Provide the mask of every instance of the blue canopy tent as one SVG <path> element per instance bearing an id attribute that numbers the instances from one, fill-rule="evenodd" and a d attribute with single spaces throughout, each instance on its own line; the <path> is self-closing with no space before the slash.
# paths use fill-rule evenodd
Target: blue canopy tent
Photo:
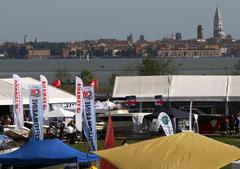
<path id="1" fill-rule="evenodd" d="M 41 141 L 37 140 L 30 140 L 25 144 L 17 150 L 7 154 L 0 155 L 0 163 L 7 165 L 20 166 L 48 166 L 61 164 L 68 163 L 86 163 L 94 161 L 96 161 L 99 159 L 96 155 L 92 154 L 87 154 L 79 151 L 75 149 L 64 143 L 58 139 L 48 139 L 50 140 L 45 140 Z"/>

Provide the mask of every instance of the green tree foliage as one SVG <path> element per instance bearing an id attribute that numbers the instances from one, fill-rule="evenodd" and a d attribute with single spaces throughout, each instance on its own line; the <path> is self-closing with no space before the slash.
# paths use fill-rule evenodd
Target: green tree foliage
<path id="1" fill-rule="evenodd" d="M 115 82 L 116 75 L 117 77 L 118 75 L 118 74 L 112 74 L 108 79 L 109 85 L 112 90 Z"/>
<path id="2" fill-rule="evenodd" d="M 240 60 L 233 65 L 233 69 L 231 70 L 231 74 L 236 75 L 240 75 Z"/>
<path id="3" fill-rule="evenodd" d="M 68 83 L 70 80 L 71 75 L 65 67 L 64 68 L 60 68 L 60 67 L 56 70 L 55 77 L 62 82 L 61 83 L 61 84 L 66 83 Z"/>
<path id="4" fill-rule="evenodd" d="M 95 75 L 89 70 L 83 70 L 80 75 L 81 78 L 84 84 L 84 85 L 88 85 L 89 81 L 95 79 Z"/>
<path id="5" fill-rule="evenodd" d="M 120 75 L 125 76 L 134 76 L 138 74 L 138 65 L 125 65 L 121 70 L 121 71 Z"/>
<path id="6" fill-rule="evenodd" d="M 168 58 L 161 58 L 157 59 L 152 57 L 147 57 L 142 60 L 142 64 L 140 65 L 139 66 L 139 75 L 167 75 L 175 73 L 175 69 L 173 64 L 172 63 L 172 59 Z"/>

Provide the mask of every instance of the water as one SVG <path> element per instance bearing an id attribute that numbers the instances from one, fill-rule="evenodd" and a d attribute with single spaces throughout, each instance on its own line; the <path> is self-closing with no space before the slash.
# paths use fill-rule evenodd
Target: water
<path id="1" fill-rule="evenodd" d="M 34 78 L 39 79 L 39 75 L 42 74 L 46 76 L 50 82 L 56 79 L 55 74 L 59 68 L 62 69 L 66 68 L 71 75 L 71 81 L 73 81 L 76 75 L 78 75 L 84 70 L 91 70 L 101 82 L 103 84 L 108 84 L 108 79 L 113 73 L 117 74 L 121 73 L 125 66 L 133 67 L 132 66 L 136 67 L 139 63 L 140 65 L 142 60 L 141 58 L 95 58 L 87 62 L 86 59 L 43 59 L 15 60 L 0 60 L 0 78 L 11 78 L 13 73 L 16 73 L 23 77 L 29 76 Z M 226 74 L 230 73 L 233 66 L 239 59 L 235 57 L 226 57 L 216 58 L 210 57 L 212 58 L 174 58 L 173 60 L 174 66 L 176 70 L 176 74 L 183 74 L 194 75 L 198 74 L 202 75 L 207 74 Z"/>

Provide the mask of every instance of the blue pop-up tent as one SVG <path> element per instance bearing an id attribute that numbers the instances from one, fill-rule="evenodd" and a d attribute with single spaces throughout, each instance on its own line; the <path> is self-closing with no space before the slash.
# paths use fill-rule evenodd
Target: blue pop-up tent
<path id="1" fill-rule="evenodd" d="M 58 139 L 51 139 L 47 140 L 41 140 L 43 141 L 35 140 L 30 140 L 25 144 L 17 150 L 7 154 L 0 155 L 0 163 L 8 165 L 21 166 L 48 166 L 61 164 L 68 163 L 86 163 L 94 161 L 96 161 L 99 159 L 96 155 L 84 153 L 77 150 L 64 143 Z"/>

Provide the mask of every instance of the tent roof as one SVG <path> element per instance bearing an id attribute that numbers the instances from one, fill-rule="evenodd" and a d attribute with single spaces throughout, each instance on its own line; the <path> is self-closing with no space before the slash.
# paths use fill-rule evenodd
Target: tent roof
<path id="1" fill-rule="evenodd" d="M 162 95 L 164 100 L 177 101 L 227 101 L 225 100 L 234 101 L 240 101 L 240 76 L 233 76 L 221 75 L 223 76 L 215 75 L 174 75 L 172 76 L 127 76 L 129 77 L 122 76 L 116 77 L 113 93 L 113 98 L 124 98 L 130 95 L 136 95 L 138 101 L 153 101 L 155 95 Z"/>
<path id="2" fill-rule="evenodd" d="M 228 92 L 228 101 L 239 101 L 240 99 L 239 100 L 240 96 L 240 76 L 230 76 L 229 79 L 229 83 L 228 87 L 229 85 Z"/>
<path id="3" fill-rule="evenodd" d="M 168 76 L 118 76 L 120 77 L 116 77 L 115 82 L 113 93 L 113 97 L 116 98 L 125 98 L 125 96 L 134 95 L 136 95 L 138 100 L 141 100 L 146 101 L 144 99 L 153 99 L 155 95 L 160 95 L 167 96 L 168 94 L 168 85 L 169 81 Z"/>
<path id="4" fill-rule="evenodd" d="M 62 108 L 58 108 L 49 112 L 47 112 L 43 114 L 45 118 L 54 117 L 72 117 L 76 114 L 75 113 L 67 110 L 65 110 Z"/>
<path id="5" fill-rule="evenodd" d="M 0 105 L 12 105 L 13 103 L 13 98 L 12 100 L 13 94 L 13 80 L 12 78 L 9 78 L 5 79 L 0 79 Z M 75 96 L 62 90 L 49 85 L 48 87 L 49 93 L 49 103 L 74 103 L 75 101 Z M 34 79 L 29 77 L 23 77 L 25 78 L 21 78 L 22 82 L 22 90 L 23 104 L 29 104 L 29 85 L 32 84 L 40 84 L 40 81 Z"/>
<path id="6" fill-rule="evenodd" d="M 201 101 L 207 100 L 206 101 L 212 100 L 217 101 L 221 101 L 226 99 L 227 80 L 227 76 L 173 76 L 172 79 L 170 94 L 170 99 L 173 101 L 188 101 L 192 100 Z"/>
<path id="7" fill-rule="evenodd" d="M 86 163 L 92 161 L 97 161 L 98 159 L 97 155 L 83 153 L 73 148 L 68 145 L 57 139 L 51 139 L 49 140 L 40 141 L 34 140 L 30 140 L 25 144 L 17 150 L 10 153 L 1 155 L 0 158 L 0 163 L 5 164 L 13 165 L 36 166 L 47 166 L 60 164 L 67 163 L 75 163 L 73 162 Z"/>
<path id="8" fill-rule="evenodd" d="M 110 149 L 94 152 L 98 155 L 103 158 L 104 158 L 120 169 L 130 169 L 135 168 L 140 169 L 153 168 L 164 169 L 168 168 L 175 169 L 218 169 L 240 158 L 240 150 L 239 148 L 222 143 L 196 133 L 190 132 L 186 132 L 168 136 L 144 141 L 126 146 L 122 146 Z"/>

